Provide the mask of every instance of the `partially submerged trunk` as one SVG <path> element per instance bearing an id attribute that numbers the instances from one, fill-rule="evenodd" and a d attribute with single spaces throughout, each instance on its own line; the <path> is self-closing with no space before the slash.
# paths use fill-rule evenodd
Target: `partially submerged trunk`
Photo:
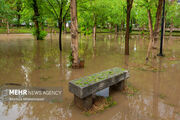
<path id="1" fill-rule="evenodd" d="M 61 2 L 61 7 L 59 15 L 58 24 L 59 22 L 59 48 L 61 52 L 62 50 L 62 36 L 61 38 L 62 34 L 62 29 L 63 20 L 62 17 L 63 19 L 62 14 L 63 7 L 62 9 L 63 2 Z"/>
<path id="2" fill-rule="evenodd" d="M 150 35 L 150 40 L 147 53 L 146 60 L 148 60 L 152 46 L 152 45 L 154 41 L 153 33 L 153 29 L 152 20 L 151 13 L 150 9 L 147 10 L 148 14 L 149 27 Z"/>
<path id="3" fill-rule="evenodd" d="M 156 22 L 154 27 L 154 31 L 153 32 L 152 18 L 150 9 L 146 8 L 149 10 L 147 10 L 148 14 L 149 26 L 150 36 L 150 40 L 147 53 L 146 59 L 147 61 L 150 55 L 151 50 L 152 48 L 156 49 L 157 47 L 157 41 L 159 36 L 160 26 L 161 14 L 162 12 L 163 0 L 159 0 L 156 14 Z M 152 57 L 155 58 L 157 54 L 157 50 L 152 50 Z"/>
<path id="4" fill-rule="evenodd" d="M 62 39 L 61 41 L 62 37 L 62 22 L 59 22 L 59 26 L 58 24 L 59 30 L 59 48 L 61 52 L 62 50 Z"/>
<path id="5" fill-rule="evenodd" d="M 36 34 L 36 39 L 39 40 L 40 40 L 40 27 L 38 17 L 39 19 L 40 13 L 39 15 L 38 5 L 36 0 L 33 0 L 33 4 L 34 16 L 33 21 L 34 19 L 35 26 L 36 32 L 35 30 Z"/>
<path id="6" fill-rule="evenodd" d="M 72 51 L 73 61 L 73 65 L 74 67 L 79 66 L 79 62 L 78 47 L 78 30 L 77 15 L 77 5 L 76 7 L 77 3 L 76 0 L 70 0 L 70 5 L 71 3 L 70 7 L 71 15 L 71 45 Z"/>
<path id="7" fill-rule="evenodd" d="M 94 14 L 94 20 L 93 33 L 93 47 L 95 47 L 96 41 L 96 18 Z"/>
<path id="8" fill-rule="evenodd" d="M 157 41 L 159 36 L 160 26 L 161 17 L 163 2 L 163 0 L 159 0 L 156 14 L 156 22 L 154 28 L 154 42 L 153 47 L 156 48 L 157 48 Z"/>
<path id="9" fill-rule="evenodd" d="M 133 2 L 133 0 L 127 0 L 127 12 L 126 25 L 126 29 L 125 42 L 125 55 L 129 55 L 129 40 L 130 26 L 130 15 Z"/>

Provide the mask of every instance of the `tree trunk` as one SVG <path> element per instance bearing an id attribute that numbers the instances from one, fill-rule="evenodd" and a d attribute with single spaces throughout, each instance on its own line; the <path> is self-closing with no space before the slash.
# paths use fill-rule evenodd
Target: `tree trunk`
<path id="1" fill-rule="evenodd" d="M 145 25 L 143 25 L 141 31 L 142 29 L 142 33 L 144 37 L 144 31 Z"/>
<path id="2" fill-rule="evenodd" d="M 153 47 L 156 48 L 157 48 L 157 42 L 159 34 L 160 28 L 160 23 L 162 10 L 163 0 L 159 0 L 158 5 L 157 11 L 156 14 L 156 22 L 154 28 L 154 43 Z"/>
<path id="3" fill-rule="evenodd" d="M 59 26 L 59 48 L 61 52 L 62 50 L 62 29 L 63 19 L 62 14 L 63 6 L 62 8 L 63 4 L 63 0 L 61 3 L 61 7 L 59 15 L 59 22 L 58 20 Z"/>
<path id="4" fill-rule="evenodd" d="M 7 19 L 7 31 L 8 35 L 10 32 L 9 27 L 9 23 Z"/>
<path id="5" fill-rule="evenodd" d="M 109 32 L 112 32 L 112 24 L 110 22 L 109 27 Z"/>
<path id="6" fill-rule="evenodd" d="M 124 22 L 122 22 L 121 25 L 121 30 L 123 33 L 124 29 Z"/>
<path id="7" fill-rule="evenodd" d="M 172 36 L 173 28 L 174 28 L 173 21 L 173 16 L 171 16 L 171 20 L 169 21 L 171 21 L 170 26 L 170 34 L 168 35 Z M 174 0 L 171 0 L 171 6 L 174 2 Z"/>
<path id="8" fill-rule="evenodd" d="M 118 26 L 119 25 L 115 24 L 115 34 L 118 34 Z"/>
<path id="9" fill-rule="evenodd" d="M 127 12 L 126 25 L 126 29 L 125 42 L 125 55 L 129 55 L 129 39 L 130 25 L 130 15 L 133 2 L 133 0 L 127 0 Z"/>
<path id="10" fill-rule="evenodd" d="M 165 37 L 166 25 L 166 20 L 164 15 L 164 28 L 163 33 L 165 39 Z M 165 15 L 166 15 L 166 14 L 165 13 Z"/>
<path id="11" fill-rule="evenodd" d="M 146 60 L 148 60 L 152 46 L 153 42 L 154 42 L 153 31 L 152 18 L 150 9 L 147 10 L 148 14 L 149 27 L 150 35 L 150 40 L 147 53 Z"/>
<path id="12" fill-rule="evenodd" d="M 73 65 L 76 66 L 74 67 L 79 66 L 78 47 L 78 30 L 77 15 L 77 5 L 76 7 L 77 3 L 76 0 L 70 0 L 70 2 L 71 6 L 70 4 L 71 11 L 70 9 L 71 13 L 71 45 L 72 51 L 73 61 Z"/>
<path id="13" fill-rule="evenodd" d="M 64 33 L 67 33 L 66 25 L 66 21 L 64 21 Z"/>
<path id="14" fill-rule="evenodd" d="M 173 22 L 173 18 L 171 18 L 171 22 L 170 29 L 170 34 L 168 35 L 172 36 L 173 29 L 174 27 Z"/>
<path id="15" fill-rule="evenodd" d="M 61 52 L 62 50 L 62 22 L 59 21 L 59 27 L 58 25 L 59 29 L 59 48 Z"/>
<path id="16" fill-rule="evenodd" d="M 37 2 L 36 0 L 33 0 L 33 4 L 34 16 L 34 20 L 36 31 L 35 30 L 36 34 L 36 39 L 39 40 L 40 40 L 40 31 L 39 20 L 38 19 L 40 15 L 39 12 Z"/>
<path id="17" fill-rule="evenodd" d="M 96 18 L 94 14 L 94 20 L 93 33 L 93 47 L 95 47 L 96 41 Z"/>

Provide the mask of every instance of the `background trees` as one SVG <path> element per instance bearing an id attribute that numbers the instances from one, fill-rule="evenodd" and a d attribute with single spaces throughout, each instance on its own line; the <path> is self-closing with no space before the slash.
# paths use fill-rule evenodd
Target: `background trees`
<path id="1" fill-rule="evenodd" d="M 62 37 L 61 39 L 62 31 L 62 27 L 66 17 L 69 12 L 70 7 L 70 3 L 66 0 L 46 0 L 43 2 L 47 3 L 45 5 L 49 12 L 49 16 L 53 17 L 54 19 L 52 20 L 56 20 L 58 24 L 59 32 L 59 48 L 61 52 L 62 50 L 62 39 L 61 41 Z"/>
<path id="2" fill-rule="evenodd" d="M 13 4 L 11 2 L 13 1 L 0 0 L 0 16 L 1 22 L 6 24 L 7 32 L 8 34 L 9 32 L 9 24 L 13 22 L 12 19 L 14 18 L 15 10 L 14 11 L 11 4 Z"/>
<path id="3" fill-rule="evenodd" d="M 77 0 L 77 13 L 78 25 L 77 30 L 85 35 L 93 34 L 93 38 L 94 46 L 96 41 L 96 32 L 115 32 L 117 35 L 119 30 L 126 30 L 125 54 L 128 55 L 129 53 L 129 35 L 132 29 L 135 29 L 144 33 L 145 29 L 150 35 L 150 45 L 149 50 L 150 52 L 151 46 L 157 47 L 156 41 L 158 41 L 159 32 L 162 9 L 162 0 L 115 0 Z M 9 28 L 13 28 L 20 27 L 17 29 L 21 29 L 21 27 L 29 28 L 33 28 L 32 31 L 37 40 L 44 39 L 48 32 L 50 32 L 49 29 L 56 29 L 59 33 L 59 48 L 62 52 L 62 45 L 61 38 L 63 29 L 66 31 L 66 23 L 71 23 L 73 18 L 70 18 L 70 2 L 72 1 L 66 0 L 0 0 L 0 29 L 5 27 L 8 34 L 10 32 Z M 176 0 L 172 0 L 170 1 L 166 1 L 167 6 L 166 9 L 166 28 L 170 28 L 170 32 L 172 33 L 174 27 L 179 29 L 180 23 L 179 19 L 177 19 L 180 15 L 179 13 L 180 7 Z"/>
<path id="4" fill-rule="evenodd" d="M 72 65 L 74 68 L 79 67 L 79 62 L 78 47 L 78 28 L 77 13 L 77 1 L 75 0 L 71 0 L 70 7 L 71 7 L 70 12 L 71 10 L 71 45 L 72 51 L 73 61 L 73 65 Z"/>
<path id="5" fill-rule="evenodd" d="M 126 29 L 125 42 L 125 55 L 129 55 L 129 37 L 130 27 L 129 23 L 130 25 L 130 19 L 131 11 L 133 3 L 133 0 L 127 0 L 127 7 L 126 12 L 127 10 L 126 24 Z"/>

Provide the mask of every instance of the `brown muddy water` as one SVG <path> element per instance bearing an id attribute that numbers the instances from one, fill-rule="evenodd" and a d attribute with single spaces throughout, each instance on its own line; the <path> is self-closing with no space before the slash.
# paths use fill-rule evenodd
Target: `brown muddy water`
<path id="1" fill-rule="evenodd" d="M 58 42 L 58 35 L 48 35 L 45 41 L 35 41 L 33 37 L 29 34 L 15 34 L 11 35 L 1 34 L 0 37 L 0 85 L 3 85 L 7 83 L 17 83 L 24 86 L 43 87 L 63 87 L 63 101 L 59 103 L 37 102 L 0 102 L 0 120 L 77 120 L 180 120 L 180 37 L 166 37 L 164 47 L 164 52 L 166 56 L 163 58 L 151 59 L 149 63 L 146 64 L 145 58 L 149 40 L 147 36 L 131 36 L 130 45 L 130 56 L 124 56 L 124 35 L 119 35 L 118 37 L 113 34 L 98 34 L 95 46 L 93 48 L 92 38 L 80 36 L 79 48 L 80 46 L 79 55 L 85 58 L 85 69 L 72 69 L 68 68 L 68 57 L 70 53 L 70 34 L 63 35 L 63 52 L 59 55 Z M 136 95 L 130 96 L 125 95 L 117 91 L 111 94 L 112 98 L 118 103 L 116 105 L 103 111 L 93 115 L 87 116 L 73 104 L 73 95 L 68 90 L 68 82 L 74 79 L 78 78 L 108 69 L 116 66 L 128 69 L 130 73 L 130 77 L 127 82 L 134 86 L 139 91 Z"/>

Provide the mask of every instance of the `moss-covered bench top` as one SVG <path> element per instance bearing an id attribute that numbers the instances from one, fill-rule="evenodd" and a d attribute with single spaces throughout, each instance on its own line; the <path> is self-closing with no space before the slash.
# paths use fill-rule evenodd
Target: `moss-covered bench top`
<path id="1" fill-rule="evenodd" d="M 96 73 L 92 75 L 88 76 L 78 79 L 72 81 L 70 82 L 80 87 L 85 87 L 93 84 L 104 80 L 120 74 L 122 74 L 128 71 L 122 68 L 115 67 L 115 68 L 110 69 L 97 73 Z"/>

